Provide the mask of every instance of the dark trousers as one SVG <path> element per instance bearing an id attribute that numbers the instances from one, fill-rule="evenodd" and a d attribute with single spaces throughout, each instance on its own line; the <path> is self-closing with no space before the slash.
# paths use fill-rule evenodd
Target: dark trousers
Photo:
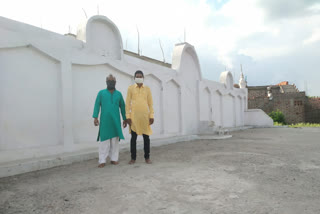
<path id="1" fill-rule="evenodd" d="M 136 160 L 136 147 L 137 133 L 131 130 L 131 141 L 130 145 L 131 157 L 132 160 Z M 144 144 L 144 157 L 145 159 L 149 159 L 150 155 L 150 140 L 149 135 L 147 135 L 143 134 Z"/>

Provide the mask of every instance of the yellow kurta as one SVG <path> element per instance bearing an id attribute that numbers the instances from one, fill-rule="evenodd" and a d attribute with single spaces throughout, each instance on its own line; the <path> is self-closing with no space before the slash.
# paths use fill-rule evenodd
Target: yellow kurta
<path id="1" fill-rule="evenodd" d="M 154 113 L 152 96 L 151 91 L 149 87 L 144 85 L 143 84 L 141 88 L 139 88 L 137 84 L 136 84 L 129 86 L 127 94 L 126 103 L 126 117 L 127 119 L 131 119 L 132 123 L 130 129 L 131 130 L 135 132 L 139 135 L 145 134 L 146 135 L 150 135 L 152 134 L 152 130 L 149 124 L 149 120 L 150 118 L 154 118 Z"/>

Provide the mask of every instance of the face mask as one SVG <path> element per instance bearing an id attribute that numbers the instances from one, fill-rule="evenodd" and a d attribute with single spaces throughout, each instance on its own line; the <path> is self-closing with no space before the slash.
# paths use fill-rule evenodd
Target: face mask
<path id="1" fill-rule="evenodd" d="M 138 84 L 142 84 L 144 80 L 143 78 L 135 78 L 135 82 Z"/>
<path id="2" fill-rule="evenodd" d="M 107 89 L 110 90 L 114 90 L 115 88 L 116 81 L 112 80 L 107 80 Z"/>

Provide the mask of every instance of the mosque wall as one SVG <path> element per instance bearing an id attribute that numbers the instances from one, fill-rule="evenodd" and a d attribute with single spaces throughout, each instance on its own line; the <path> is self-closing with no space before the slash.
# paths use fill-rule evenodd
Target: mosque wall
<path id="1" fill-rule="evenodd" d="M 105 81 L 107 75 L 112 74 L 117 78 L 116 88 L 121 92 L 125 101 L 128 86 L 134 83 L 133 75 L 136 70 L 143 70 L 145 77 L 145 85 L 150 86 L 153 96 L 155 115 L 155 122 L 152 127 L 155 134 L 150 139 L 168 138 L 179 136 L 195 135 L 200 132 L 199 127 L 200 121 L 207 121 L 213 124 L 212 134 L 220 128 L 240 127 L 246 125 L 260 125 L 255 121 L 261 112 L 253 112 L 247 111 L 247 88 L 233 88 L 234 81 L 231 72 L 226 71 L 221 73 L 219 82 L 207 80 L 202 77 L 198 56 L 193 46 L 187 43 L 183 43 L 175 45 L 171 67 L 167 64 L 131 53 L 123 50 L 122 40 L 119 30 L 113 22 L 104 16 L 93 16 L 80 26 L 75 37 L 56 34 L 33 26 L 0 17 L 0 157 L 0 163 L 37 157 L 46 157 L 50 155 L 87 149 L 97 149 L 96 139 L 99 127 L 93 126 L 92 113 L 96 96 L 99 90 L 106 88 Z M 124 131 L 125 140 L 123 144 L 129 143 L 130 136 L 127 127 Z M 10 152 L 15 153 L 22 150 L 20 157 L 10 157 Z M 265 124 L 272 125 L 268 119 L 262 118 Z"/>

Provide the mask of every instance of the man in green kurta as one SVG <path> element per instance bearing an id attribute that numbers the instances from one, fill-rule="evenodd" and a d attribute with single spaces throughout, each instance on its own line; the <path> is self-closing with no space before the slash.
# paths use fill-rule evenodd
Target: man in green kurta
<path id="1" fill-rule="evenodd" d="M 104 167 L 106 162 L 107 157 L 109 156 L 111 160 L 111 164 L 118 165 L 119 149 L 119 143 L 120 139 L 125 139 L 122 132 L 119 108 L 121 109 L 121 113 L 123 121 L 123 127 L 126 128 L 127 124 L 126 120 L 125 105 L 121 92 L 115 90 L 116 78 L 110 74 L 107 78 L 107 89 L 104 89 L 99 92 L 96 99 L 93 113 L 94 123 L 95 126 L 99 126 L 99 131 L 97 140 L 98 142 L 100 138 L 99 147 L 99 168 Z M 99 123 L 98 117 L 101 107 L 100 124 Z"/>

